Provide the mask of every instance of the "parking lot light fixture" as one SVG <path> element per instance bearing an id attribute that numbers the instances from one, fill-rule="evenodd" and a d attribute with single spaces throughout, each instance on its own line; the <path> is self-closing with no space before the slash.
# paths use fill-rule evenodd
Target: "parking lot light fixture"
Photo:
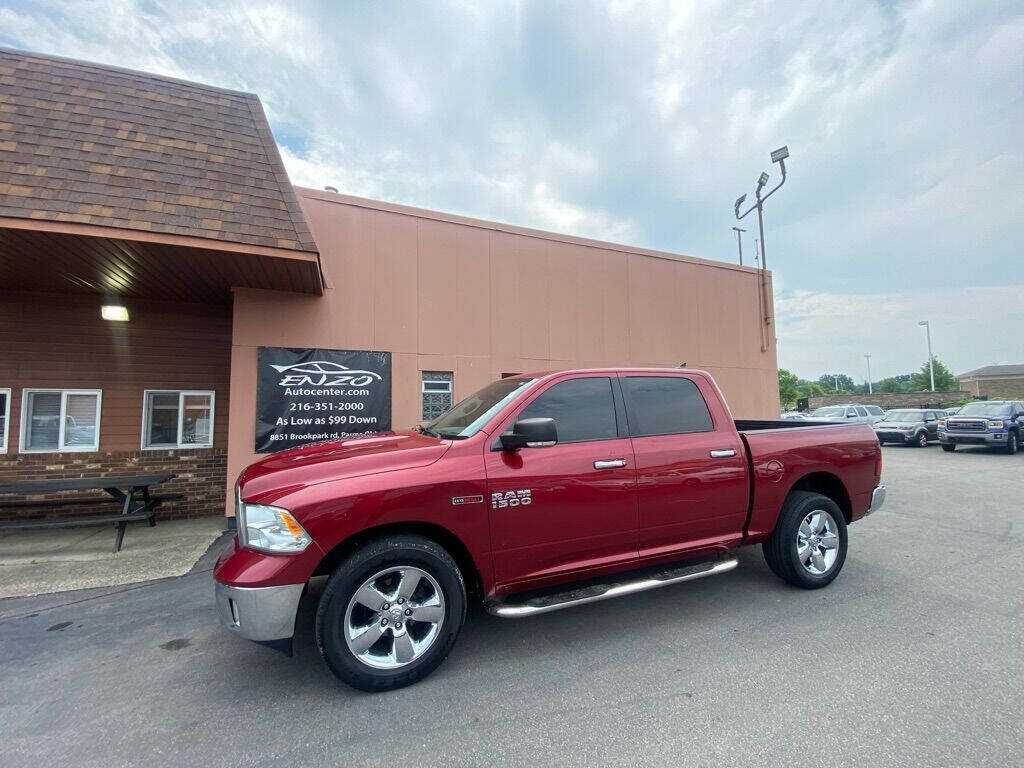
<path id="1" fill-rule="evenodd" d="M 923 320 L 918 322 L 918 325 L 925 327 L 926 331 L 928 354 L 928 359 L 930 378 L 931 391 L 936 392 L 935 386 L 934 367 L 932 349 L 930 337 L 930 324 L 928 320 Z"/>
<path id="2" fill-rule="evenodd" d="M 869 394 L 873 394 L 873 387 L 871 378 L 870 359 L 873 356 L 870 354 L 865 354 L 864 356 L 867 362 L 867 372 L 868 374 L 867 379 Z"/>
<path id="3" fill-rule="evenodd" d="M 734 213 L 737 220 L 741 220 L 756 209 L 758 216 L 758 228 L 760 244 L 760 289 L 759 296 L 760 310 L 762 317 L 762 352 L 767 351 L 768 346 L 764 329 L 771 324 L 771 317 L 769 313 L 769 303 L 767 297 L 767 283 L 765 273 L 767 266 L 763 222 L 763 206 L 765 201 L 780 188 L 784 185 L 786 178 L 785 160 L 789 155 L 788 147 L 784 146 L 771 153 L 772 163 L 778 163 L 781 174 L 781 181 L 764 195 L 763 191 L 770 178 L 767 172 L 762 172 L 759 177 L 755 191 L 756 202 L 748 208 L 745 212 L 741 213 L 740 208 L 746 198 L 745 193 L 734 202 Z"/>

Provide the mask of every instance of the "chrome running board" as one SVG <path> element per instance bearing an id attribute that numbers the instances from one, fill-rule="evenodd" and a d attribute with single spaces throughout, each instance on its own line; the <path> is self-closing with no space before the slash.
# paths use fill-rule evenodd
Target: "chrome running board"
<path id="1" fill-rule="evenodd" d="M 719 560 L 700 563 L 657 572 L 636 580 L 593 585 L 559 593 L 532 598 L 520 603 L 498 600 L 486 602 L 485 607 L 490 614 L 504 618 L 522 618 L 551 612 L 575 606 L 633 594 L 726 572 L 735 568 L 738 562 L 734 556 Z"/>

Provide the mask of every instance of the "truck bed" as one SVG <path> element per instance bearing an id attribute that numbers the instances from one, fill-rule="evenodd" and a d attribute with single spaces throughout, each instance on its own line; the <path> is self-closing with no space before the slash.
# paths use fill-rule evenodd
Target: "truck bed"
<path id="1" fill-rule="evenodd" d="M 775 420 L 734 420 L 737 431 L 745 432 L 798 428 L 841 426 L 853 426 L 857 425 L 842 421 L 831 422 L 819 421 Z"/>
<path id="2" fill-rule="evenodd" d="M 797 478 L 817 473 L 838 478 L 849 492 L 849 506 L 852 519 L 860 518 L 868 509 L 872 490 L 877 483 L 876 470 L 880 449 L 873 430 L 868 424 L 839 422 L 800 422 L 781 420 L 736 420 L 735 425 L 747 450 L 752 480 L 752 504 L 745 532 L 747 542 L 761 540 L 770 534 L 786 494 Z"/>

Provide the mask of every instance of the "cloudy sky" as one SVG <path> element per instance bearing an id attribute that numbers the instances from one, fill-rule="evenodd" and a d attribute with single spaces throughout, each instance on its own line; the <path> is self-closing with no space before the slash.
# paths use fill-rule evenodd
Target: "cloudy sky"
<path id="1" fill-rule="evenodd" d="M 787 185 L 770 201 L 766 217 L 767 256 L 776 280 L 780 364 L 808 378 L 833 369 L 863 380 L 867 352 L 875 379 L 917 367 L 927 359 L 921 319 L 931 320 L 935 353 L 958 373 L 987 363 L 1024 363 L 1024 256 L 1018 228 L 1024 206 L 1024 4 L 998 1 L 764 2 L 482 2 L 193 2 L 189 0 L 100 0 L 0 2 L 0 44 L 145 70 L 260 94 L 293 182 L 385 200 L 722 260 L 735 260 L 732 203 L 770 165 L 769 152 L 784 143 L 792 150 Z M 749 259 L 757 222 L 750 217 L 745 252 Z"/>

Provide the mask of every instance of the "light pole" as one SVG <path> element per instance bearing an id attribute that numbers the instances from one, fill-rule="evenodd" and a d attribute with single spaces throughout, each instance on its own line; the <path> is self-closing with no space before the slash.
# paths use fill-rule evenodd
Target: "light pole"
<path id="1" fill-rule="evenodd" d="M 935 381 L 933 359 L 932 348 L 930 338 L 930 325 L 928 320 L 918 321 L 918 326 L 924 326 L 926 330 L 927 343 L 928 349 L 928 358 L 930 377 L 931 391 L 935 393 Z"/>
<path id="2" fill-rule="evenodd" d="M 839 389 L 838 380 L 838 375 L 834 375 L 835 385 L 835 390 L 838 394 Z"/>
<path id="3" fill-rule="evenodd" d="M 864 356 L 867 361 L 868 383 L 869 394 L 873 394 L 873 391 L 871 375 L 870 362 L 871 354 L 865 354 Z"/>
<path id="4" fill-rule="evenodd" d="M 766 172 L 762 172 L 759 178 L 755 192 L 756 202 L 741 215 L 740 208 L 746 198 L 746 194 L 739 197 L 734 204 L 734 214 L 737 220 L 742 220 L 753 210 L 757 209 L 760 246 L 760 295 L 761 311 L 763 319 L 762 334 L 762 352 L 766 351 L 767 345 L 764 339 L 764 332 L 763 327 L 771 324 L 771 317 L 768 310 L 767 284 L 765 272 L 766 268 L 766 252 L 763 227 L 763 203 L 784 184 L 786 179 L 786 170 L 784 160 L 789 157 L 788 147 L 784 146 L 771 153 L 771 161 L 779 164 L 781 173 L 781 181 L 766 194 L 761 194 L 770 177 Z"/>
<path id="5" fill-rule="evenodd" d="M 732 230 L 736 232 L 737 238 L 738 247 L 739 255 L 739 263 L 742 267 L 743 264 L 742 249 L 742 233 L 744 233 L 748 230 L 733 226 Z"/>

